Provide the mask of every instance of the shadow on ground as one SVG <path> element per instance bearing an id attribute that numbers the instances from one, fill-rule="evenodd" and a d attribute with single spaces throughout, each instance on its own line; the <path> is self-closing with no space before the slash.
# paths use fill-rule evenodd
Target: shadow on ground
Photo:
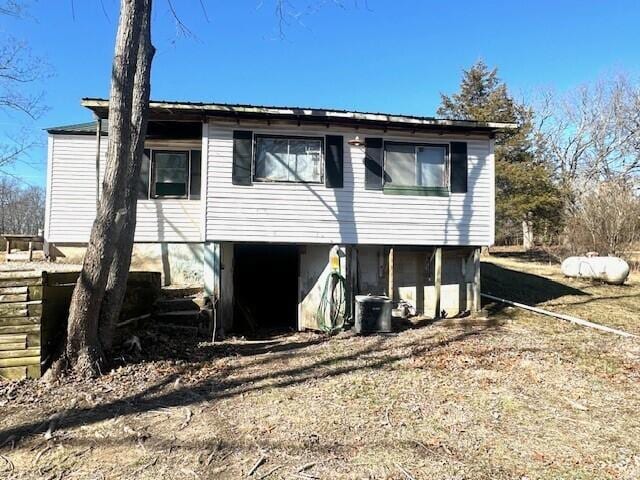
<path id="1" fill-rule="evenodd" d="M 481 266 L 481 278 L 482 292 L 495 296 L 530 305 L 535 305 L 557 299 L 566 296 L 590 296 L 590 294 L 579 289 L 574 288 L 546 277 L 514 270 L 485 261 Z M 492 315 L 500 312 L 506 305 L 483 299 L 483 305 Z"/>
<path id="2" fill-rule="evenodd" d="M 57 423 L 57 429 L 68 429 L 83 426 L 126 415 L 133 415 L 161 408 L 183 407 L 202 402 L 214 402 L 218 400 L 232 398 L 253 392 L 285 388 L 316 380 L 340 376 L 364 369 L 380 369 L 415 356 L 424 356 L 432 354 L 452 344 L 489 332 L 491 327 L 453 331 L 444 338 L 435 333 L 421 337 L 421 341 L 417 344 L 414 337 L 407 337 L 407 341 L 391 343 L 387 336 L 370 336 L 332 353 L 321 353 L 307 350 L 323 342 L 338 342 L 353 340 L 353 334 L 347 333 L 333 337 L 311 336 L 302 341 L 263 342 L 238 345 L 229 344 L 199 345 L 199 361 L 192 359 L 181 368 L 169 370 L 165 376 L 138 393 L 126 395 L 93 406 L 69 408 L 61 413 Z M 11 442 L 15 442 L 46 429 L 48 424 L 40 418 L 0 430 L 0 451 Z M 254 354 L 255 358 L 240 367 L 233 367 L 225 361 L 221 365 L 211 361 L 214 357 Z M 188 385 L 178 380 L 183 375 L 188 378 L 190 373 L 199 372 L 197 379 Z M 291 358 L 291 353 L 301 357 L 304 363 L 292 366 L 286 361 Z M 97 383 L 111 380 L 98 378 Z M 257 371 L 253 368 L 259 365 L 263 367 Z"/>
<path id="3" fill-rule="evenodd" d="M 535 262 L 556 264 L 560 264 L 560 258 L 549 252 L 541 249 L 533 249 L 528 251 L 491 251 L 491 256 L 501 258 L 507 258 L 516 259 L 525 262 Z"/>

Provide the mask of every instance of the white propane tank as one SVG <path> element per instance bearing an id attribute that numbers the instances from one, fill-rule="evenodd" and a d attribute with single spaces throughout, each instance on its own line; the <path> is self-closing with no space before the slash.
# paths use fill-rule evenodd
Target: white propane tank
<path id="1" fill-rule="evenodd" d="M 603 281 L 610 284 L 622 285 L 628 276 L 630 269 L 626 261 L 618 257 L 600 256 L 594 256 L 590 257 L 582 256 L 567 257 L 561 264 L 561 271 L 566 277 L 585 278 Z"/>

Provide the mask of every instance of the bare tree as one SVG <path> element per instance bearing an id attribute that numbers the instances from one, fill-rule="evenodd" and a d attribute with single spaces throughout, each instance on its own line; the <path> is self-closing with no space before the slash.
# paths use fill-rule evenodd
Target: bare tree
<path id="1" fill-rule="evenodd" d="M 0 178 L 0 234 L 4 233 L 35 234 L 43 227 L 44 215 L 44 192 L 42 188 L 31 186 L 24 186 L 18 180 L 5 176 Z"/>
<path id="2" fill-rule="evenodd" d="M 586 182 L 619 178 L 628 178 L 640 172 L 640 88 L 625 75 L 612 79 L 599 81 L 592 85 L 586 85 L 564 96 L 546 94 L 538 111 L 539 124 L 537 134 L 538 155 L 554 165 L 558 176 L 566 190 L 574 195 L 579 192 L 581 186 Z"/>
<path id="3" fill-rule="evenodd" d="M 11 123 L 19 124 L 21 119 L 33 120 L 38 119 L 46 109 L 43 103 L 43 92 L 32 88 L 34 84 L 48 76 L 50 72 L 47 63 L 33 54 L 26 41 L 8 35 L 0 46 L 0 113 L 11 118 Z M 22 158 L 31 148 L 37 144 L 32 135 L 22 131 L 4 133 L 5 140 L 0 145 L 0 172 L 6 173 L 5 168 Z M 7 17 L 20 18 L 25 16 L 27 11 L 25 3 L 17 0 L 8 0 L 0 3 L 0 17 Z"/>
<path id="4" fill-rule="evenodd" d="M 100 342 L 103 350 L 109 352 L 112 347 L 114 329 L 119 316 L 126 291 L 126 286 L 131 260 L 136 225 L 137 195 L 138 182 L 129 182 L 125 195 L 122 200 L 122 207 L 125 213 L 122 230 L 110 269 L 105 294 L 100 312 L 99 325 Z M 150 73 L 152 60 L 155 50 L 151 43 L 150 18 L 150 6 L 143 14 L 143 27 L 133 88 L 134 92 L 131 123 L 130 157 L 135 160 L 129 163 L 127 178 L 132 179 L 139 178 L 147 124 L 147 114 L 150 91 Z"/>
<path id="5" fill-rule="evenodd" d="M 588 251 L 596 251 L 604 255 L 621 255 L 628 251 L 633 244 L 640 238 L 640 200 L 632 183 L 621 179 L 604 181 L 589 189 L 586 193 L 579 197 L 568 213 L 567 225 L 569 234 L 565 237 L 573 254 L 583 254 Z"/>
<path id="6" fill-rule="evenodd" d="M 113 65 L 109 109 L 109 133 L 105 176 L 102 188 L 103 192 L 91 233 L 81 272 L 72 297 L 68 322 L 66 347 L 63 355 L 55 364 L 51 375 L 57 376 L 66 366 L 83 376 L 92 376 L 100 372 L 105 360 L 99 334 L 101 310 L 104 304 L 107 285 L 114 260 L 122 252 L 126 252 L 127 241 L 120 243 L 126 232 L 127 224 L 135 221 L 135 194 L 136 182 L 132 180 L 131 172 L 139 171 L 143 151 L 139 145 L 146 135 L 146 120 L 148 104 L 148 90 L 151 60 L 153 55 L 150 33 L 151 0 L 121 0 L 120 13 Z"/>

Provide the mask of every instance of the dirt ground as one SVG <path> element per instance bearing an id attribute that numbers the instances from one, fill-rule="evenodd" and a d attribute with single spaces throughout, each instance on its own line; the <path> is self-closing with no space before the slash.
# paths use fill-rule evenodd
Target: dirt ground
<path id="1" fill-rule="evenodd" d="M 640 340 L 622 338 L 498 305 L 488 305 L 491 321 L 479 326 L 447 326 L 445 322 L 416 321 L 413 327 L 393 335 L 358 337 L 347 331 L 334 337 L 302 333 L 262 342 L 227 341 L 213 345 L 182 338 L 178 344 L 152 331 L 141 334 L 144 356 L 93 381 L 50 386 L 37 382 L 0 383 L 0 479 L 47 478 L 234 479 L 238 478 L 291 479 L 638 479 L 640 470 Z M 640 276 L 634 275 L 624 287 L 603 286 L 562 278 L 557 265 L 511 255 L 487 257 L 483 269 L 483 291 L 537 304 L 640 334 Z"/>

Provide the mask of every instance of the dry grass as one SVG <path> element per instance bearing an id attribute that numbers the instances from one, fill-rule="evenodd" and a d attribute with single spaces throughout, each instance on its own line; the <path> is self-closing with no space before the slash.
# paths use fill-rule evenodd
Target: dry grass
<path id="1" fill-rule="evenodd" d="M 623 286 L 615 286 L 578 279 L 564 278 L 557 264 L 546 261 L 532 261 L 531 255 L 519 254 L 507 254 L 500 257 L 493 256 L 485 260 L 483 276 L 484 280 L 483 291 L 528 304 L 536 304 L 544 308 L 580 317 L 597 323 L 601 323 L 640 335 L 640 272 L 633 272 Z"/>
<path id="2" fill-rule="evenodd" d="M 0 445 L 0 476 L 7 478 L 243 478 L 263 454 L 265 459 L 250 478 L 280 478 L 409 479 L 640 478 L 640 341 L 611 336 L 543 317 L 493 305 L 493 321 L 482 327 L 448 328 L 440 324 L 424 325 L 394 335 L 358 337 L 346 332 L 330 339 L 315 334 L 300 334 L 261 344 L 230 341 L 220 344 L 185 345 L 168 360 L 149 360 L 122 368 L 90 383 L 69 383 L 55 388 L 32 382 L 0 385 Z M 493 258 L 485 270 L 484 289 L 542 300 L 547 306 L 639 333 L 640 282 L 635 276 L 628 287 L 618 288 L 568 281 L 559 276 L 557 266 L 511 258 Z M 150 356 L 172 353 L 162 338 L 146 335 L 142 341 Z M 63 411 L 49 440 L 43 435 L 52 416 Z"/>

